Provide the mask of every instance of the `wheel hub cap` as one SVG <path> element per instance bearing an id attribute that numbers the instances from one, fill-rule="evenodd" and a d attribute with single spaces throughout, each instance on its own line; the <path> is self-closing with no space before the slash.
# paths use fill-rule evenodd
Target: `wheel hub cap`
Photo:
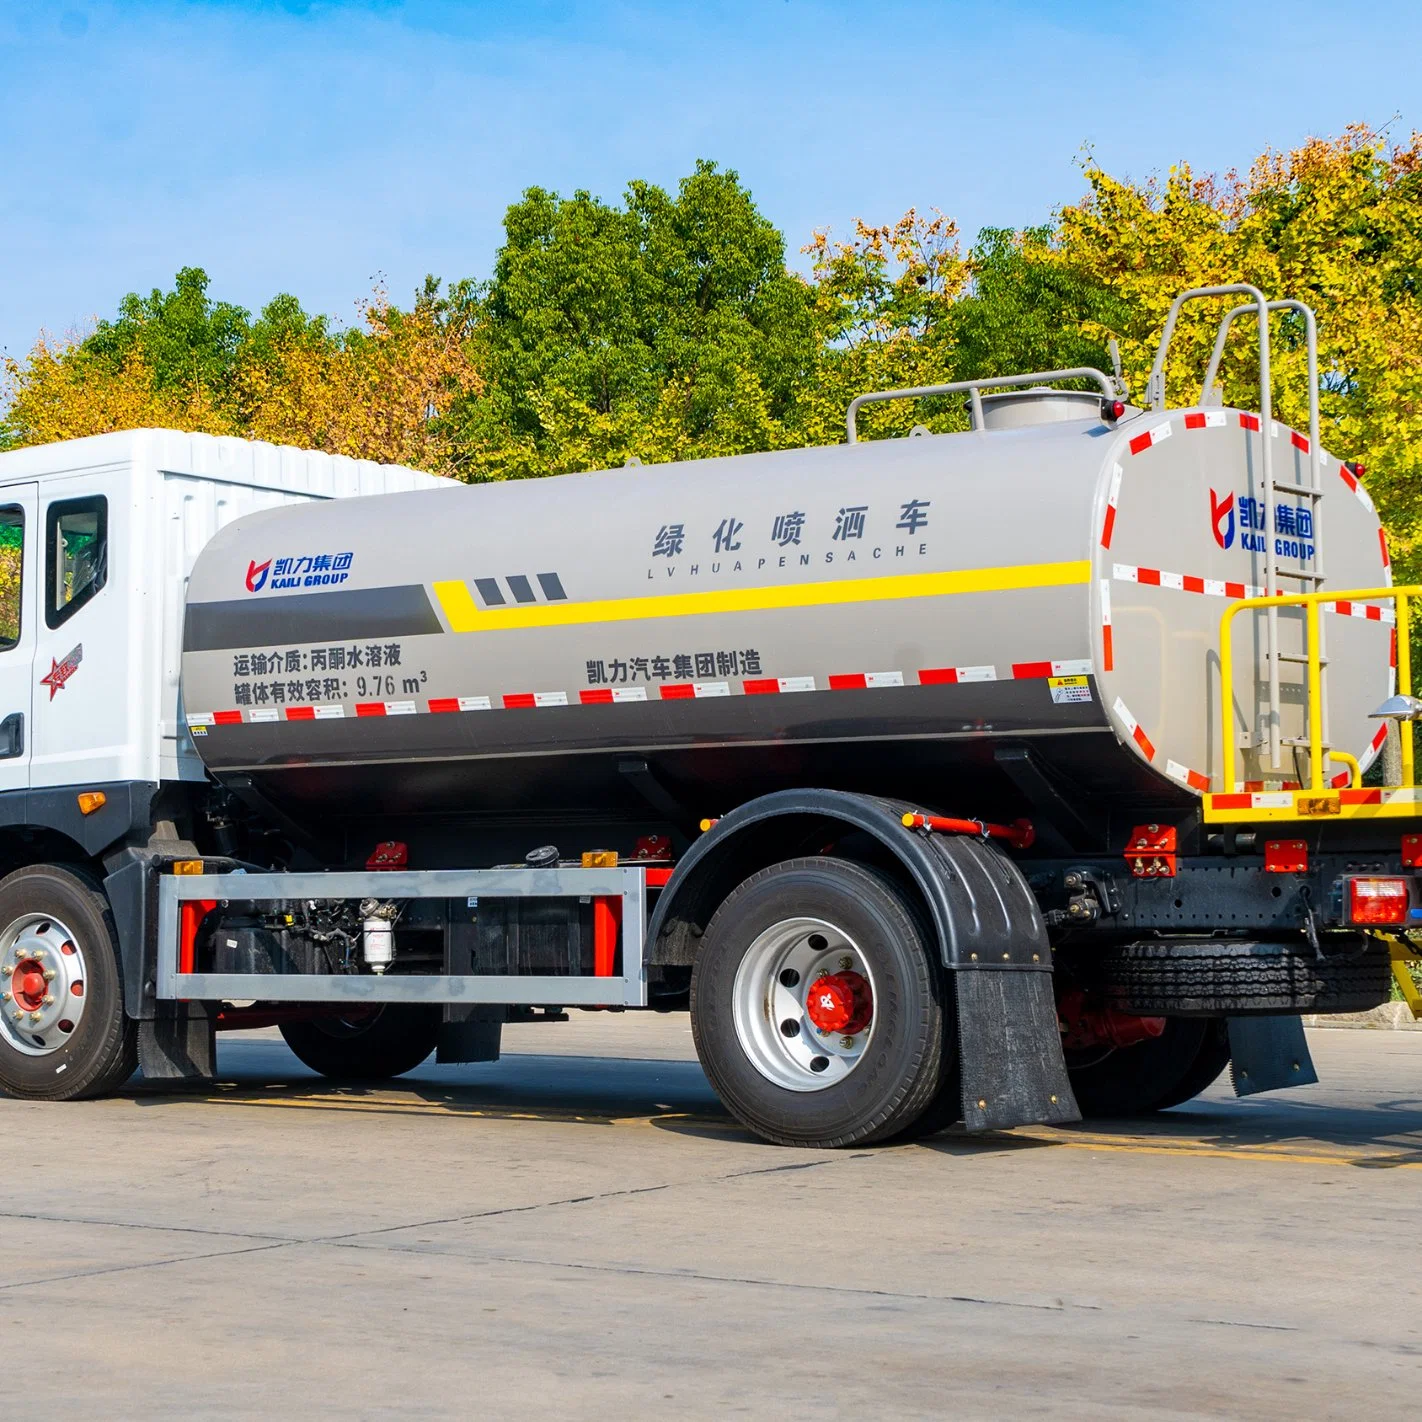
<path id="1" fill-rule="evenodd" d="M 754 1069 L 776 1085 L 795 1092 L 819 1092 L 842 1082 L 861 1062 L 874 1035 L 874 987 L 871 967 L 850 935 L 829 921 L 798 916 L 775 923 L 757 935 L 742 958 L 733 985 L 733 1018 L 738 1041 Z"/>
<path id="2" fill-rule="evenodd" d="M 71 932 L 56 919 L 34 914 L 15 919 L 0 936 L 0 1041 L 28 1056 L 45 1055 L 59 1049 L 73 1032 L 83 1014 L 85 1003 L 84 959 Z"/>
<path id="3" fill-rule="evenodd" d="M 806 996 L 805 1011 L 813 1026 L 822 1033 L 838 1032 L 847 1035 L 855 1035 L 869 1025 L 872 1018 L 872 993 L 868 983 L 860 974 L 850 971 L 820 976 L 810 987 Z"/>

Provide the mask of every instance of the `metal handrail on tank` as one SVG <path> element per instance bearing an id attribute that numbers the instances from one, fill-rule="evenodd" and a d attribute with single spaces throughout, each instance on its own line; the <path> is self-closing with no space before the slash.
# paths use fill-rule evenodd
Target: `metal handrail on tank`
<path id="1" fill-rule="evenodd" d="M 1243 599 L 1234 603 L 1222 614 L 1220 626 L 1220 663 L 1223 793 L 1234 793 L 1238 783 L 1235 771 L 1234 692 L 1232 621 L 1242 611 L 1260 608 L 1273 612 L 1282 607 L 1301 607 L 1305 610 L 1309 724 L 1309 790 L 1314 793 L 1325 792 L 1323 761 L 1331 756 L 1346 763 L 1354 758 L 1330 751 L 1324 744 L 1322 721 L 1322 660 L 1320 650 L 1320 610 L 1323 603 L 1391 600 L 1396 608 L 1397 690 L 1400 696 L 1412 695 L 1410 621 L 1412 600 L 1422 596 L 1422 584 L 1350 590 L 1334 590 Z M 1413 789 L 1415 785 L 1414 745 L 1411 734 L 1401 735 L 1401 786 L 1389 788 Z"/>
<path id="2" fill-rule="evenodd" d="M 857 413 L 862 406 L 869 403 L 934 396 L 965 392 L 969 393 L 975 429 L 984 428 L 980 391 L 995 387 L 1016 387 L 1070 379 L 1092 379 L 1098 384 L 1106 400 L 1117 399 L 1117 391 L 1110 378 L 1097 368 L 1079 367 L 1045 372 L 953 382 L 944 384 L 865 393 L 854 397 L 848 408 L 846 419 L 848 443 L 857 443 Z"/>

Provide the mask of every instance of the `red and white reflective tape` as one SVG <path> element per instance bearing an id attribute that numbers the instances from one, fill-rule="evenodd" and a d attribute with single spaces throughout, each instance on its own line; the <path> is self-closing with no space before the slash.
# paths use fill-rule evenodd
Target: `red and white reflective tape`
<path id="1" fill-rule="evenodd" d="M 918 675 L 920 685 L 950 684 L 980 682 L 991 682 L 999 680 L 995 666 L 947 667 L 920 669 Z"/>
<path id="2" fill-rule="evenodd" d="M 1111 544 L 1121 488 L 1123 469 L 1119 463 L 1113 464 L 1111 479 L 1108 490 L 1106 510 L 1104 516 L 1100 541 L 1102 547 L 1109 549 Z"/>
<path id="3" fill-rule="evenodd" d="M 341 719 L 351 715 L 359 718 L 508 709 L 533 709 L 582 705 L 609 705 L 750 695 L 898 688 L 914 684 L 903 670 L 830 675 L 825 686 L 813 676 L 750 679 L 742 680 L 739 693 L 726 681 L 657 684 L 653 686 L 597 687 L 580 690 L 574 699 L 565 691 L 507 693 L 495 698 L 480 696 L 430 698 L 424 705 L 414 701 L 360 702 L 351 711 L 340 704 L 271 706 L 187 714 L 187 725 L 199 733 L 214 725 L 269 724 L 284 721 Z M 1003 675 L 993 665 L 921 669 L 917 674 L 918 686 L 1085 676 L 1093 674 L 1094 664 L 1089 658 L 1016 663 Z"/>
<path id="4" fill-rule="evenodd" d="M 1113 564 L 1113 578 L 1118 581 L 1163 587 L 1197 594 L 1237 599 L 1261 597 L 1266 594 L 1262 587 L 1224 580 L 1209 579 L 1157 569 L 1118 564 Z"/>
<path id="5" fill-rule="evenodd" d="M 1093 674 L 1094 668 L 1091 659 L 1078 659 L 1074 660 L 1046 661 L 1012 664 L 1012 679 L 1035 679 L 1086 676 Z"/>
<path id="6" fill-rule="evenodd" d="M 748 695 L 811 692 L 818 690 L 814 676 L 787 677 L 744 680 L 742 684 L 744 693 Z"/>
<path id="7" fill-rule="evenodd" d="M 904 686 L 904 674 L 899 671 L 888 671 L 837 675 L 830 675 L 829 686 L 831 690 L 877 689 Z"/>
<path id="8" fill-rule="evenodd" d="M 1099 590 L 1102 633 L 1102 654 L 1103 670 L 1110 673 L 1114 668 L 1114 656 L 1111 617 L 1110 590 L 1110 579 L 1100 579 Z"/>
<path id="9" fill-rule="evenodd" d="M 471 697 L 431 698 L 429 702 L 429 710 L 434 713 L 449 713 L 492 709 L 491 699 L 486 696 Z"/>
<path id="10" fill-rule="evenodd" d="M 579 694 L 580 704 L 621 704 L 629 702 L 644 702 L 648 700 L 646 687 L 604 687 L 584 689 Z"/>
<path id="11" fill-rule="evenodd" d="M 1166 773 L 1172 778 L 1196 791 L 1205 792 L 1210 789 L 1211 782 L 1208 776 L 1187 767 L 1173 760 L 1168 759 L 1166 765 Z"/>
<path id="12" fill-rule="evenodd" d="M 1153 761 L 1155 754 L 1155 747 L 1121 699 L 1117 696 L 1113 705 L 1113 712 L 1125 727 L 1132 738 L 1149 761 Z"/>
<path id="13" fill-rule="evenodd" d="M 505 694 L 501 697 L 504 709 L 523 709 L 565 706 L 570 704 L 566 691 L 549 691 Z"/>
<path id="14" fill-rule="evenodd" d="M 1368 747 L 1359 758 L 1359 766 L 1361 771 L 1366 771 L 1373 763 L 1382 749 L 1387 736 L 1387 725 L 1385 721 L 1378 729 Z"/>
<path id="15" fill-rule="evenodd" d="M 1199 411 L 1186 414 L 1184 418 L 1184 427 L 1188 430 L 1223 427 L 1227 424 L 1227 416 L 1225 410 L 1220 410 Z"/>
<path id="16" fill-rule="evenodd" d="M 660 686 L 660 699 L 667 700 L 690 699 L 704 699 L 726 697 L 731 694 L 729 682 L 708 682 L 668 683 Z"/>
<path id="17" fill-rule="evenodd" d="M 1343 616 L 1386 623 L 1395 623 L 1395 612 L 1390 608 L 1370 604 L 1339 600 L 1340 601 L 1320 603 L 1322 610 L 1336 613 Z"/>
<path id="18" fill-rule="evenodd" d="M 1117 581 L 1162 587 L 1196 594 L 1237 599 L 1262 597 L 1266 595 L 1264 587 L 1130 565 L 1114 564 L 1112 577 Z M 1395 622 L 1395 614 L 1391 609 L 1371 604 L 1342 600 L 1319 604 L 1322 610 L 1362 619 L 1388 623 Z"/>
<path id="19" fill-rule="evenodd" d="M 1134 437 L 1129 442 L 1129 450 L 1132 455 L 1136 455 L 1160 444 L 1171 437 L 1173 431 L 1168 420 Z"/>
<path id="20" fill-rule="evenodd" d="M 1338 472 L 1344 483 L 1364 505 L 1371 512 L 1376 512 L 1375 507 L 1368 493 L 1361 482 L 1341 460 Z"/>

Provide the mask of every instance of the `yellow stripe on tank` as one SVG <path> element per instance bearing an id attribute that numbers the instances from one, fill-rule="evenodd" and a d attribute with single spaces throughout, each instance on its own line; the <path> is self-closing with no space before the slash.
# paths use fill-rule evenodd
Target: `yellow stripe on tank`
<path id="1" fill-rule="evenodd" d="M 579 602 L 562 602 L 480 609 L 463 579 L 434 582 L 433 589 L 454 633 L 578 625 L 834 605 L 1086 584 L 1090 578 L 1090 562 L 1074 561 L 848 579 L 811 583 L 688 592 Z"/>

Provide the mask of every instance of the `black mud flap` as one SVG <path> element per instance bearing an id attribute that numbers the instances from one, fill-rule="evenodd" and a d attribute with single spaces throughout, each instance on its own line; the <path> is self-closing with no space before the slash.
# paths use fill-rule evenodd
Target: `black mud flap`
<path id="1" fill-rule="evenodd" d="M 501 1004 L 476 1004 L 468 1005 L 448 1004 L 444 1010 L 444 1019 L 440 1026 L 437 1039 L 436 1060 L 437 1064 L 494 1062 L 500 1059 L 501 1035 L 507 1009 Z"/>
<path id="2" fill-rule="evenodd" d="M 1081 1114 L 1069 1083 L 1061 1045 L 1051 973 L 990 970 L 956 972 L 957 1021 L 964 1124 L 968 1131 L 994 1130 L 1027 1124 L 1054 1124 L 1080 1121 Z"/>
<path id="3" fill-rule="evenodd" d="M 210 1080 L 216 1076 L 215 1052 L 216 1018 L 203 1003 L 164 1003 L 157 1004 L 157 1016 L 138 1023 L 138 1049 L 140 1070 L 146 1080 Z"/>
<path id="4" fill-rule="evenodd" d="M 1318 1079 L 1299 1016 L 1228 1017 L 1227 1022 L 1231 1056 L 1231 1075 L 1236 1095 L 1241 1097 L 1284 1088 L 1317 1083 Z"/>

